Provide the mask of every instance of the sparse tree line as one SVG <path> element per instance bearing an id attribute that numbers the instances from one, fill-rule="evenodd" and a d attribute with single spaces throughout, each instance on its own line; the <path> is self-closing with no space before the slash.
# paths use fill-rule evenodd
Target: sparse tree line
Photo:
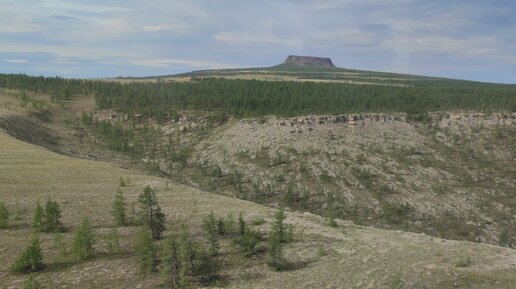
<path id="1" fill-rule="evenodd" d="M 155 190 L 147 185 L 138 197 L 139 210 L 131 215 L 128 211 L 126 198 L 121 190 L 116 193 L 113 200 L 111 213 L 116 226 L 139 225 L 141 228 L 135 237 L 134 250 L 142 273 L 159 272 L 164 285 L 173 288 L 184 288 L 195 282 L 206 284 L 218 279 L 223 259 L 223 255 L 220 249 L 220 242 L 225 239 L 235 246 L 244 257 L 261 256 L 267 252 L 266 262 L 273 269 L 279 271 L 287 270 L 289 264 L 283 256 L 283 246 L 293 240 L 293 227 L 284 223 L 286 216 L 282 209 L 275 214 L 272 228 L 267 237 L 262 232 L 251 227 L 244 219 L 241 212 L 237 219 L 231 214 L 223 218 L 217 218 L 213 212 L 205 216 L 202 223 L 203 238 L 196 236 L 187 225 L 180 225 L 180 229 L 162 240 L 165 229 L 166 218 L 159 205 Z M 43 205 L 38 201 L 34 210 L 32 225 L 34 232 L 31 243 L 10 267 L 10 273 L 31 273 L 44 270 L 46 266 L 38 233 L 53 233 L 55 246 L 61 258 L 74 257 L 77 261 L 89 259 L 96 255 L 95 247 L 98 237 L 88 218 L 83 218 L 79 226 L 74 230 L 71 242 L 64 238 L 62 232 L 67 231 L 62 223 L 61 206 L 55 201 L 49 198 Z M 102 235 L 108 255 L 120 253 L 120 233 L 116 227 Z M 9 212 L 5 204 L 0 202 L 0 228 L 4 229 L 9 227 Z M 26 284 L 38 284 L 31 277 Z"/>

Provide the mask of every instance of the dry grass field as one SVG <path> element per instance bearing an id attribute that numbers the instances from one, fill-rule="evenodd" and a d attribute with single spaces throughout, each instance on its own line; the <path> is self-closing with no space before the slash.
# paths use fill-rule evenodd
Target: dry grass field
<path id="1" fill-rule="evenodd" d="M 158 274 L 145 275 L 138 273 L 138 266 L 133 250 L 133 237 L 138 229 L 134 227 L 120 228 L 122 251 L 115 255 L 109 255 L 102 237 L 113 225 L 110 214 L 112 200 L 117 189 L 122 189 L 131 204 L 146 184 L 156 188 L 160 203 L 167 217 L 167 234 L 173 234 L 181 224 L 189 224 L 196 235 L 201 233 L 198 228 L 203 216 L 212 211 L 219 217 L 231 212 L 235 215 L 242 211 L 247 220 L 263 218 L 267 223 L 256 227 L 266 233 L 275 209 L 249 202 L 201 191 L 191 187 L 173 184 L 169 180 L 145 175 L 120 168 L 108 163 L 70 158 L 21 141 L 0 131 L 0 201 L 5 202 L 13 217 L 8 228 L 0 231 L 0 288 L 19 288 L 28 276 L 8 274 L 8 268 L 28 244 L 32 235 L 31 220 L 36 202 L 52 198 L 61 204 L 66 241 L 71 239 L 73 231 L 83 217 L 90 218 L 96 232 L 95 258 L 85 261 L 77 261 L 72 256 L 60 256 L 52 234 L 40 233 L 46 269 L 34 276 L 46 288 L 157 288 L 161 282 Z M 307 213 L 288 212 L 287 222 L 295 225 L 295 242 L 286 248 L 286 259 L 296 266 L 287 272 L 275 272 L 267 267 L 263 257 L 247 259 L 241 257 L 229 242 L 222 242 L 223 269 L 217 286 L 232 288 L 516 288 L 516 250 L 489 245 L 440 239 L 424 235 L 359 226 L 338 219 L 339 228 L 328 227 L 322 217 Z M 472 261 L 465 267 L 456 266 L 465 260 Z M 127 181 L 127 186 L 120 187 L 120 177 Z M 20 216 L 16 221 L 14 215 Z"/>

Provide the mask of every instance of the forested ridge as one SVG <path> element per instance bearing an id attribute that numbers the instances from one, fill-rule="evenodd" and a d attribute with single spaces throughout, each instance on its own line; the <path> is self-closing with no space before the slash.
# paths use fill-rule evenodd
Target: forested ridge
<path id="1" fill-rule="evenodd" d="M 234 80 L 219 78 L 193 78 L 188 82 L 174 82 L 168 81 L 123 83 L 111 81 L 68 79 L 56 77 L 33 77 L 24 75 L 0 74 L 0 88 L 20 89 L 50 94 L 54 101 L 66 100 L 78 95 L 94 95 L 98 109 L 113 109 L 126 113 L 131 117 L 137 114 L 153 117 L 162 118 L 177 109 L 212 110 L 239 117 L 271 115 L 290 116 L 308 114 L 329 114 L 367 112 L 401 112 L 416 113 L 432 111 L 459 110 L 497 110 L 516 111 L 516 85 L 489 84 L 485 83 L 429 78 L 418 78 L 407 82 L 407 86 L 396 86 L 363 84 L 280 81 Z"/>

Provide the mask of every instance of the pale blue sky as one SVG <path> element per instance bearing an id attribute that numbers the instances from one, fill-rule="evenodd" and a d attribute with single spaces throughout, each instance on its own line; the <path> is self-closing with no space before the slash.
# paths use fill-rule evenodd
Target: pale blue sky
<path id="1" fill-rule="evenodd" d="M 134 0 L 95 0 L 89 1 L 67 0 L 0 0 L 0 72 L 75 77 L 134 76 L 172 74 L 201 69 L 270 66 L 280 63 L 289 54 L 330 57 L 338 67 L 407 73 L 496 82 L 516 83 L 516 1 L 504 0 L 483 1 L 405 0 L 323 0 L 317 1 L 295 0 L 193 0 L 187 1 L 165 0 L 152 1 Z"/>

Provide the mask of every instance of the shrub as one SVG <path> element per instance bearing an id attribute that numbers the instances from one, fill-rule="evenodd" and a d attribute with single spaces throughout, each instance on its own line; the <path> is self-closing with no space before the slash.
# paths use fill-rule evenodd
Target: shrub
<path id="1" fill-rule="evenodd" d="M 393 277 L 390 288 L 395 289 L 401 289 L 405 288 L 405 281 L 403 277 L 400 273 L 398 273 L 393 276 Z"/>
<path id="2" fill-rule="evenodd" d="M 328 254 L 328 252 L 322 247 L 321 246 L 318 250 L 318 255 L 321 256 L 327 256 Z"/>
<path id="3" fill-rule="evenodd" d="M 0 202 L 0 228 L 5 228 L 8 226 L 9 214 L 8 209 L 7 211 L 6 205 L 2 202 Z"/>
<path id="4" fill-rule="evenodd" d="M 335 218 L 331 217 L 329 218 L 328 219 L 327 225 L 333 228 L 337 228 L 338 226 L 337 222 L 336 222 Z"/>
<path id="5" fill-rule="evenodd" d="M 22 289 L 42 289 L 43 287 L 34 279 L 32 273 L 27 280 L 23 283 L 23 285 Z"/>
<path id="6" fill-rule="evenodd" d="M 252 221 L 252 225 L 259 226 L 264 224 L 267 222 L 262 218 L 258 218 L 260 219 L 256 219 Z"/>
<path id="7" fill-rule="evenodd" d="M 240 251 L 242 252 L 244 256 L 248 258 L 257 253 L 258 251 L 257 245 L 262 241 L 263 241 L 263 237 L 260 232 L 251 229 L 247 229 L 242 236 L 239 236 L 235 241 L 240 247 Z"/>
<path id="8" fill-rule="evenodd" d="M 463 268 L 471 266 L 472 262 L 472 261 L 469 256 L 467 257 L 463 257 L 457 260 L 456 259 L 455 265 L 456 267 Z"/>

